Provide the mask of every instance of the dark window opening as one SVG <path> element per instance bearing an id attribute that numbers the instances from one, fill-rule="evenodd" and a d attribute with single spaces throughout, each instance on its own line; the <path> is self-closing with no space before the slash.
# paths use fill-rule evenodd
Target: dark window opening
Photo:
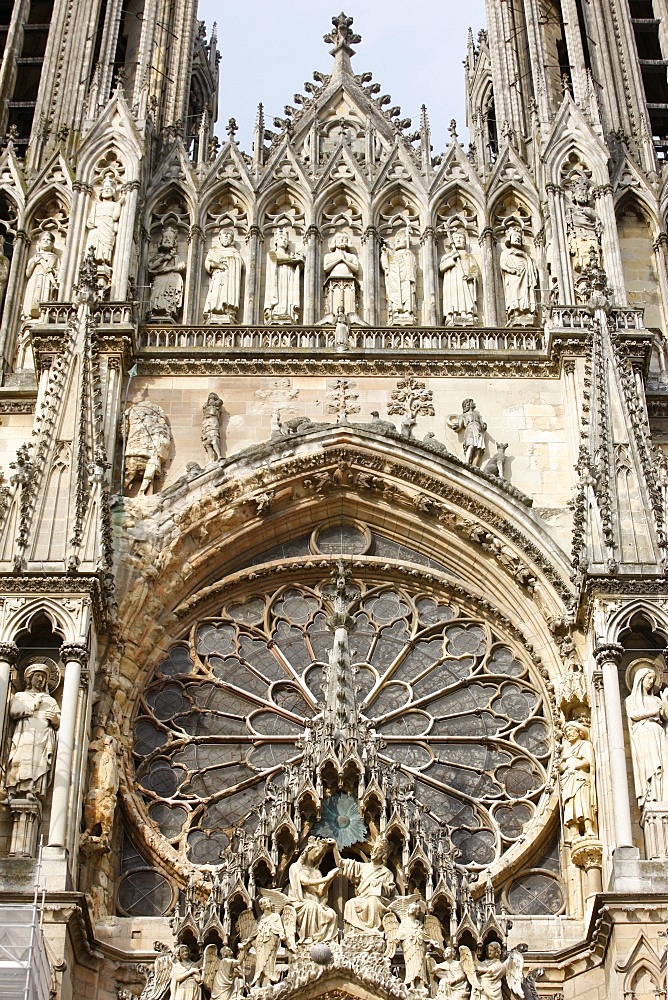
<path id="1" fill-rule="evenodd" d="M 582 0 L 576 0 L 576 7 L 584 59 L 586 69 L 591 70 L 591 61 L 590 40 L 586 30 L 586 24 L 582 4 Z"/>
<path id="2" fill-rule="evenodd" d="M 91 73 L 95 71 L 99 59 L 106 18 L 107 8 L 107 0 L 101 0 L 100 8 L 92 59 L 91 66 Z"/>

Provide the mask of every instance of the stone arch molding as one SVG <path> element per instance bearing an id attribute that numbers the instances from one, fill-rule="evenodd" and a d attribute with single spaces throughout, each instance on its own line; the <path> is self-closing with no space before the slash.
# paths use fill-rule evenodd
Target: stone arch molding
<path id="1" fill-rule="evenodd" d="M 57 600 L 44 597 L 33 599 L 27 597 L 16 596 L 0 598 L 0 643 L 14 642 L 21 633 L 30 630 L 35 619 L 40 615 L 46 616 L 51 623 L 54 632 L 61 637 L 64 644 L 87 644 L 89 601 L 85 598 L 64 598 Z"/>
<path id="2" fill-rule="evenodd" d="M 655 598 L 643 597 L 624 602 L 619 602 L 607 616 L 602 612 L 601 618 L 596 623 L 596 637 L 598 642 L 603 645 L 620 643 L 633 618 L 640 614 L 646 618 L 652 626 L 653 630 L 661 635 L 668 641 L 668 603 L 662 598 Z"/>

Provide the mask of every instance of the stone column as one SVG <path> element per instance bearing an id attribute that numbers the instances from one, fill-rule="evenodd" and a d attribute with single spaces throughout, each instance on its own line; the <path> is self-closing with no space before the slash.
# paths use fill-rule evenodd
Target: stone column
<path id="1" fill-rule="evenodd" d="M 25 230 L 19 229 L 16 234 L 13 253 L 5 296 L 2 323 L 0 330 L 1 355 L 4 360 L 4 370 L 9 370 L 13 367 L 20 322 L 20 315 L 22 311 L 27 254 L 27 250 L 30 243 L 29 236 Z"/>
<path id="2" fill-rule="evenodd" d="M 61 715 L 55 767 L 48 843 L 48 847 L 64 849 L 67 835 L 69 797 L 73 773 L 74 745 L 77 722 L 80 683 L 82 667 L 88 663 L 88 653 L 85 647 L 77 644 L 65 644 L 61 647 L 60 655 L 65 667 Z"/>
<path id="3" fill-rule="evenodd" d="M 0 747 L 3 745 L 7 698 L 12 667 L 17 661 L 19 650 L 15 642 L 0 642 Z"/>
<path id="4" fill-rule="evenodd" d="M 608 750 L 609 754 L 612 799 L 615 831 L 616 848 L 633 847 L 633 843 L 628 780 L 624 739 L 624 729 L 618 673 L 618 667 L 625 649 L 619 644 L 599 645 L 595 651 L 596 665 L 602 670 Z"/>
<path id="5" fill-rule="evenodd" d="M 564 212 L 564 191 L 559 185 L 548 184 L 546 188 L 552 225 L 553 242 L 552 267 L 552 276 L 557 279 L 561 302 L 565 304 L 575 304 L 575 296 L 572 270 L 569 257 L 569 251 Z"/>
<path id="6" fill-rule="evenodd" d="M 602 844 L 594 838 L 583 838 L 573 844 L 571 851 L 571 857 L 574 864 L 584 870 L 586 883 L 585 891 L 586 898 L 602 891 Z"/>
<path id="7" fill-rule="evenodd" d="M 624 276 L 617 232 L 617 226 L 611 185 L 607 184 L 597 188 L 593 192 L 598 215 L 602 226 L 601 240 L 603 255 L 603 265 L 615 295 L 615 304 L 622 307 L 627 306 L 627 300 Z"/>
<path id="8" fill-rule="evenodd" d="M 317 314 L 320 303 L 320 269 L 319 252 L 321 240 L 320 230 L 316 226 L 310 225 L 304 234 L 305 257 L 304 286 L 304 302 L 303 321 L 305 325 L 313 324 L 321 317 Z"/>
<path id="9" fill-rule="evenodd" d="M 192 225 L 188 235 L 188 258 L 185 279 L 183 320 L 184 324 L 198 325 L 201 321 L 199 307 L 204 240 L 204 233 L 200 225 Z"/>
<path id="10" fill-rule="evenodd" d="M 668 250 L 668 233 L 660 232 L 653 243 L 660 294 L 660 305 L 664 328 L 668 328 L 668 266 L 667 262 Z M 666 365 L 665 348 L 662 343 L 659 359 L 662 375 L 665 375 Z"/>
<path id="11" fill-rule="evenodd" d="M 571 78 L 574 100 L 582 110 L 586 110 L 587 84 L 584 52 L 578 14 L 575 0 L 562 0 L 563 24 L 571 71 Z"/>
<path id="12" fill-rule="evenodd" d="M 442 326 L 442 317 L 439 318 L 439 301 L 437 271 L 436 236 L 434 228 L 429 225 L 420 236 L 421 254 L 421 262 L 423 277 L 423 301 L 421 310 L 422 324 L 430 326 Z M 420 308 L 418 304 L 418 317 L 420 314 Z"/>
<path id="13" fill-rule="evenodd" d="M 364 252 L 362 277 L 364 286 L 364 294 L 360 291 L 359 295 L 362 301 L 358 302 L 358 312 L 372 327 L 378 324 L 379 279 L 380 281 L 378 262 L 378 232 L 374 227 L 368 226 L 365 230 L 362 237 L 362 245 Z"/>
<path id="14" fill-rule="evenodd" d="M 482 269 L 483 297 L 484 321 L 485 325 L 494 327 L 499 325 L 496 290 L 496 266 L 493 229 L 488 225 L 480 234 L 479 239 L 483 254 Z"/>
<path id="15" fill-rule="evenodd" d="M 73 185 L 73 191 L 66 243 L 61 263 L 60 286 L 56 301 L 65 302 L 73 300 L 73 291 L 84 256 L 85 243 L 87 234 L 86 223 L 90 209 L 93 192 L 93 187 L 76 180 Z"/>
<path id="16" fill-rule="evenodd" d="M 109 295 L 110 301 L 127 301 L 129 275 L 133 256 L 133 241 L 135 222 L 140 184 L 138 180 L 133 180 L 123 185 L 122 190 L 125 195 L 125 201 L 121 209 L 113 259 L 113 269 L 112 280 Z"/>
<path id="17" fill-rule="evenodd" d="M 261 257 L 262 235 L 259 226 L 253 225 L 249 230 L 247 237 L 248 253 L 248 260 L 244 314 L 238 321 L 253 325 L 262 322 L 260 294 L 262 263 Z"/>

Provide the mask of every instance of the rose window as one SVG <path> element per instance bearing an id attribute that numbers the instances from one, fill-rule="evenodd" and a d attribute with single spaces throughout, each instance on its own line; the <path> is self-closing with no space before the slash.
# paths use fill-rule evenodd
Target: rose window
<path id="1" fill-rule="evenodd" d="M 356 624 L 350 635 L 350 676 L 358 711 L 378 735 L 380 763 L 407 781 L 423 814 L 426 834 L 447 823 L 460 863 L 473 871 L 490 866 L 521 838 L 524 844 L 541 803 L 546 799 L 552 740 L 549 711 L 534 667 L 515 639 L 494 624 L 450 601 L 393 586 L 372 586 L 356 583 L 361 588 L 347 611 Z M 160 665 L 143 697 L 133 726 L 136 782 L 150 820 L 180 854 L 195 864 L 216 864 L 237 828 L 255 829 L 262 803 L 287 781 L 291 765 L 300 765 L 306 725 L 323 711 L 333 634 L 327 622 L 333 611 L 331 587 L 284 586 L 271 595 L 253 595 L 226 603 L 218 616 L 199 621 L 186 641 L 174 645 Z M 349 794 L 324 803 L 319 821 L 336 825 L 351 843 L 364 839 L 365 827 Z"/>

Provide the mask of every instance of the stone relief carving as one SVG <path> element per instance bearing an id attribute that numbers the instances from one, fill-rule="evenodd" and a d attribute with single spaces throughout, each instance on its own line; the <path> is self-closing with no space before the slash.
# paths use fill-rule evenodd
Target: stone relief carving
<path id="1" fill-rule="evenodd" d="M 27 282 L 24 298 L 23 309 L 24 316 L 32 318 L 38 317 L 40 312 L 40 303 L 54 300 L 57 296 L 60 278 L 60 254 L 55 248 L 55 236 L 48 230 L 41 233 L 38 240 L 37 250 L 28 262 L 26 270 Z"/>
<path id="2" fill-rule="evenodd" d="M 220 422 L 222 413 L 223 401 L 216 393 L 211 392 L 202 408 L 202 427 L 201 434 L 203 446 L 209 462 L 219 461 L 222 459 L 221 434 Z"/>
<path id="3" fill-rule="evenodd" d="M 480 270 L 478 263 L 468 248 L 466 229 L 463 223 L 454 221 L 449 231 L 450 247 L 442 256 L 439 265 L 439 270 L 443 277 L 443 321 L 446 326 L 470 325 L 477 321 L 478 313 L 477 301 Z"/>
<path id="4" fill-rule="evenodd" d="M 347 232 L 339 232 L 331 239 L 329 252 L 325 254 L 323 264 L 326 277 L 325 282 L 325 320 L 332 323 L 341 306 L 351 322 L 361 322 L 357 314 L 357 305 L 360 265 L 359 258 L 353 247 L 351 239 Z"/>
<path id="5" fill-rule="evenodd" d="M 416 297 L 415 293 L 417 274 L 417 263 L 416 256 L 410 248 L 410 231 L 408 225 L 405 231 L 400 231 L 395 235 L 394 250 L 384 244 L 381 251 L 381 267 L 384 272 L 389 324 L 397 326 L 415 325 L 416 321 Z"/>
<path id="6" fill-rule="evenodd" d="M 298 322 L 301 303 L 300 280 L 301 271 L 304 265 L 304 254 L 291 251 L 288 233 L 282 228 L 275 233 L 267 258 L 267 269 L 264 314 L 265 322 L 271 324 L 292 324 Z"/>
<path id="7" fill-rule="evenodd" d="M 178 233 L 175 227 L 167 225 L 161 231 L 156 252 L 148 260 L 147 269 L 152 278 L 149 306 L 149 319 L 158 322 L 176 322 L 182 306 L 184 285 L 183 276 L 186 270 L 186 262 L 179 258 L 178 241 Z"/>
<path id="8" fill-rule="evenodd" d="M 595 759 L 594 750 L 586 727 L 577 722 L 571 721 L 565 723 L 561 757 L 559 765 L 563 818 L 567 841 L 583 836 L 597 837 L 597 805 L 595 781 Z"/>
<path id="9" fill-rule="evenodd" d="M 526 250 L 522 226 L 520 220 L 511 218 L 506 221 L 505 248 L 500 255 L 500 268 L 503 281 L 507 320 L 509 326 L 534 324 L 536 318 L 537 302 L 537 290 L 539 282 L 537 269 L 528 251 Z"/>
<path id="10" fill-rule="evenodd" d="M 125 414 L 124 425 L 125 446 L 123 487 L 127 490 L 137 477 L 142 477 L 138 495 L 147 495 L 154 487 L 154 480 L 163 474 L 163 464 L 168 456 L 172 441 L 171 431 L 165 413 L 159 405 L 143 400 L 130 406 Z"/>
<path id="11" fill-rule="evenodd" d="M 450 415 L 447 422 L 449 427 L 458 432 L 464 432 L 463 448 L 466 463 L 470 465 L 478 464 L 485 450 L 485 432 L 488 427 L 477 410 L 473 399 L 467 398 L 462 403 L 462 413 L 458 415 Z"/>
<path id="12" fill-rule="evenodd" d="M 204 319 L 208 324 L 231 324 L 237 322 L 240 304 L 241 280 L 243 265 L 241 255 L 234 243 L 235 231 L 229 228 L 220 229 L 214 244 L 208 252 L 205 259 L 205 269 L 210 278 L 209 285 L 204 307 Z"/>
<path id="13" fill-rule="evenodd" d="M 643 666 L 635 673 L 631 692 L 625 703 L 628 718 L 636 796 L 640 805 L 652 802 L 663 802 L 667 800 L 668 737 L 666 731 L 666 724 L 668 720 L 668 688 L 664 688 L 657 694 L 659 680 L 655 669 L 649 666 Z"/>
<path id="14" fill-rule="evenodd" d="M 92 249 L 98 270 L 98 276 L 104 287 L 108 288 L 112 274 L 112 265 L 115 245 L 123 199 L 117 200 L 117 190 L 115 178 L 111 171 L 107 171 L 104 176 L 98 197 L 94 201 L 86 224 L 88 231 L 85 254 Z"/>
<path id="15" fill-rule="evenodd" d="M 52 779 L 52 771 L 61 711 L 50 693 L 59 683 L 60 677 L 55 663 L 40 661 L 29 664 L 24 673 L 25 689 L 15 694 L 10 703 L 9 714 L 13 726 L 5 786 L 10 799 L 43 800 Z"/>

